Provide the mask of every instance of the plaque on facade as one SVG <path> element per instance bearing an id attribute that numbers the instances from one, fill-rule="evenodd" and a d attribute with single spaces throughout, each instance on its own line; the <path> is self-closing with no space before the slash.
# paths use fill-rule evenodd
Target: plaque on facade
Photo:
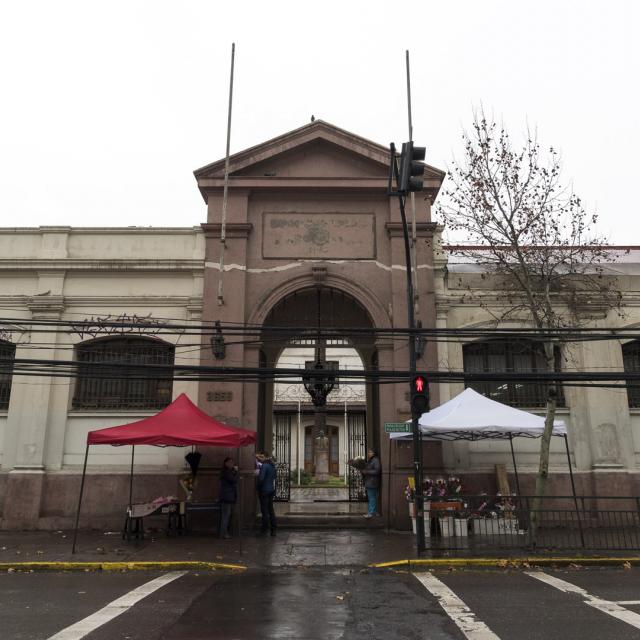
<path id="1" fill-rule="evenodd" d="M 290 258 L 295 259 L 312 258 L 335 259 L 375 259 L 375 218 L 373 213 L 269 213 L 263 215 L 263 258 Z"/>
<path id="2" fill-rule="evenodd" d="M 233 391 L 208 391 L 206 394 L 207 402 L 229 402 L 233 400 Z"/>

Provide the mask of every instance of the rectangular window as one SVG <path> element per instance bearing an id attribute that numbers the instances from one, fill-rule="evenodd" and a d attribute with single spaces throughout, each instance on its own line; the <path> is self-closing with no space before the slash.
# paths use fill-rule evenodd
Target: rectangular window
<path id="1" fill-rule="evenodd" d="M 8 410 L 11 391 L 13 370 L 15 355 L 15 345 L 8 342 L 0 341 L 0 410 Z"/>
<path id="2" fill-rule="evenodd" d="M 470 343 L 463 346 L 464 371 L 472 373 L 545 373 L 547 368 L 543 345 L 528 341 L 496 341 Z M 547 384 L 543 381 L 539 382 L 517 381 L 470 381 L 465 385 L 491 399 L 513 407 L 534 408 L 545 407 L 547 400 Z M 560 371 L 560 350 L 555 348 L 555 370 Z M 559 387 L 558 406 L 564 406 L 565 402 L 562 387 Z"/>
<path id="3" fill-rule="evenodd" d="M 108 338 L 96 340 L 77 346 L 78 373 L 72 407 L 78 410 L 116 410 L 139 409 L 148 410 L 165 408 L 171 402 L 173 374 L 172 369 L 162 369 L 156 365 L 172 366 L 174 362 L 174 346 L 157 340 L 141 338 Z M 148 368 L 144 365 L 155 365 Z"/>

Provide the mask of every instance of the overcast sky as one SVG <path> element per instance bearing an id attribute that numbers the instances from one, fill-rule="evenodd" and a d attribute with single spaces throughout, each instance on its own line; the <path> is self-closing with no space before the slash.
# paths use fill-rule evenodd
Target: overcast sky
<path id="1" fill-rule="evenodd" d="M 236 70 L 232 140 L 232 153 L 307 123 L 312 115 L 383 144 L 407 139 L 404 50 L 411 51 L 415 141 L 427 147 L 427 162 L 442 168 L 461 151 L 460 131 L 471 122 L 473 108 L 482 104 L 518 133 L 528 124 L 537 128 L 541 142 L 561 149 L 566 175 L 589 208 L 601 213 L 600 229 L 614 242 L 640 244 L 640 214 L 637 203 L 640 141 L 640 3 L 636 1 L 499 1 L 329 2 L 207 2 L 19 0 L 0 5 L 0 226 L 70 225 L 75 226 L 116 225 L 189 226 L 204 222 L 206 212 L 191 171 L 224 156 L 230 44 L 236 41 Z"/>

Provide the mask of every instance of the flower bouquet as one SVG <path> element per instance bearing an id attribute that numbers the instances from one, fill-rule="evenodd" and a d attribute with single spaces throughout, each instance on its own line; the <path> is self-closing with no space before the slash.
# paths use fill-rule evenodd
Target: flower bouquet
<path id="1" fill-rule="evenodd" d="M 188 474 L 180 477 L 179 483 L 181 487 L 185 493 L 185 501 L 190 502 L 193 496 L 193 492 L 197 485 L 197 477 L 193 474 Z"/>
<path id="2" fill-rule="evenodd" d="M 348 463 L 350 466 L 358 470 L 363 470 L 365 467 L 367 463 L 364 457 L 360 456 L 358 456 L 354 458 L 349 460 Z"/>

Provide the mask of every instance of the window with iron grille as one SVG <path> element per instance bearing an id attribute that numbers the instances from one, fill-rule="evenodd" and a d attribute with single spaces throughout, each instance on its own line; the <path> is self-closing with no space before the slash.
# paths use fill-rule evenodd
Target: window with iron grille
<path id="1" fill-rule="evenodd" d="M 471 373 L 497 373 L 501 372 L 518 373 L 540 373 L 548 371 L 543 344 L 531 341 L 512 341 L 494 340 L 490 341 L 469 343 L 463 346 L 464 371 Z M 530 382 L 472 381 L 465 385 L 496 401 L 515 407 L 545 407 L 547 399 L 547 387 L 543 382 L 539 383 Z M 560 350 L 555 347 L 555 370 L 560 371 Z M 565 406 L 564 395 L 561 387 L 559 387 L 558 406 Z"/>
<path id="2" fill-rule="evenodd" d="M 626 343 L 622 346 L 623 362 L 625 372 L 640 372 L 640 341 L 636 340 Z M 627 386 L 628 406 L 631 408 L 640 408 L 640 385 L 628 381 Z"/>
<path id="3" fill-rule="evenodd" d="M 12 383 L 12 375 L 16 349 L 15 345 L 9 342 L 0 340 L 0 410 L 4 410 L 8 409 Z"/>
<path id="4" fill-rule="evenodd" d="M 109 410 L 144 409 L 161 409 L 170 404 L 172 396 L 172 371 L 155 368 L 140 368 L 140 365 L 173 365 L 175 349 L 173 345 L 154 339 L 139 337 L 114 337 L 94 340 L 78 345 L 76 349 L 77 360 L 80 362 L 72 405 L 73 409 L 84 410 L 105 409 Z"/>

